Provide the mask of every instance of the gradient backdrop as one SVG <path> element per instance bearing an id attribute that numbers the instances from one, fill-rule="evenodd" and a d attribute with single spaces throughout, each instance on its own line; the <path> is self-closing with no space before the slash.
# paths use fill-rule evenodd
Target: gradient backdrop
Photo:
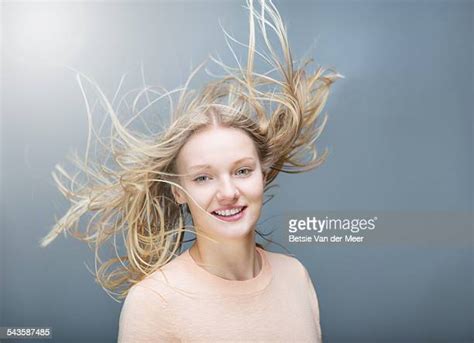
<path id="1" fill-rule="evenodd" d="M 272 238 L 285 246 L 308 267 L 318 293 L 325 342 L 473 342 L 473 223 L 466 219 L 442 226 L 438 243 L 424 244 L 420 237 L 430 237 L 430 224 L 413 226 L 403 215 L 411 213 L 428 219 L 443 212 L 472 218 L 473 16 L 473 1 L 412 1 L 276 1 L 287 26 L 295 57 L 310 53 L 321 66 L 333 67 L 347 78 L 335 83 L 326 107 L 330 121 L 318 144 L 331 152 L 325 166 L 304 175 L 279 175 L 276 196 L 262 214 L 266 229 L 276 229 Z M 111 98 L 125 72 L 129 76 L 122 86 L 125 91 L 142 85 L 142 66 L 146 83 L 173 89 L 183 84 L 190 71 L 211 53 L 219 54 L 226 63 L 234 65 L 217 20 L 237 39 L 247 40 L 247 14 L 242 1 L 152 1 L 132 3 L 123 1 L 83 2 L 79 1 L 35 2 L 1 2 L 1 215 L 0 326 L 52 326 L 55 342 L 115 342 L 121 306 L 95 284 L 84 263 L 93 267 L 92 254 L 82 242 L 61 237 L 46 249 L 39 248 L 38 241 L 51 228 L 55 216 L 63 215 L 68 205 L 54 186 L 50 174 L 56 164 L 72 150 L 85 151 L 87 122 L 84 102 L 72 67 L 94 78 Z M 398 213 L 398 226 L 408 233 L 413 228 L 418 237 L 360 245 L 288 244 L 285 223 L 276 219 L 284 213 L 369 213 L 379 215 Z M 235 47 L 244 62 L 245 51 Z M 270 246 L 273 251 L 282 251 L 279 246 Z"/>

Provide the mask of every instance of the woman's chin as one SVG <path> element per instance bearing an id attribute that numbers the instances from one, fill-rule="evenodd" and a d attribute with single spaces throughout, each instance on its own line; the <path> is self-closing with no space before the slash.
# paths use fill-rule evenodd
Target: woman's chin
<path id="1" fill-rule="evenodd" d="M 210 228 L 205 232 L 209 235 L 218 239 L 220 237 L 224 239 L 232 239 L 247 238 L 254 233 L 255 225 L 247 222 L 248 221 L 238 222 L 225 222 L 211 223 L 206 227 Z"/>

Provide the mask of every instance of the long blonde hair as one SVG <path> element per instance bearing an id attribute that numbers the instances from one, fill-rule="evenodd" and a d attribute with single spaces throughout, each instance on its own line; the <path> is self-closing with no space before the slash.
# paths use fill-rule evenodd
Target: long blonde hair
<path id="1" fill-rule="evenodd" d="M 92 161 L 89 155 L 89 145 L 94 128 L 90 127 L 85 159 L 73 156 L 72 161 L 80 171 L 73 176 L 58 164 L 52 175 L 60 191 L 71 203 L 68 211 L 56 223 L 53 228 L 41 241 L 41 246 L 48 246 L 59 234 L 67 232 L 95 248 L 96 280 L 110 295 L 124 298 L 131 287 L 172 260 L 182 248 L 184 231 L 192 231 L 186 223 L 189 212 L 177 204 L 171 192 L 171 186 L 180 187 L 175 162 L 180 149 L 197 130 L 216 124 L 241 129 L 251 137 L 257 149 L 266 178 L 265 193 L 279 172 L 298 173 L 314 169 L 325 161 L 327 150 L 319 155 L 314 144 L 325 126 L 327 115 L 319 118 L 329 93 L 330 84 L 343 75 L 320 68 L 312 72 L 308 70 L 313 60 L 304 60 L 296 68 L 291 54 L 285 27 L 277 10 L 271 1 L 261 1 L 260 12 L 255 8 L 252 0 L 248 0 L 249 20 L 249 44 L 239 42 L 225 32 L 227 38 L 247 48 L 247 65 L 233 68 L 212 57 L 213 61 L 223 68 L 225 75 L 210 82 L 198 91 L 189 89 L 189 82 L 203 65 L 193 71 L 180 93 L 176 107 L 170 109 L 170 123 L 160 133 L 148 136 L 134 132 L 121 122 L 112 105 L 97 86 L 96 89 L 112 124 L 111 138 L 108 143 L 99 139 L 100 144 L 113 158 L 115 168 L 108 167 L 104 161 Z M 116 255 L 103 263 L 99 256 L 99 248 L 107 242 L 111 243 Z M 255 56 L 262 58 L 271 67 L 265 74 L 254 71 Z M 260 31 L 266 50 L 261 52 L 256 50 L 256 26 Z M 77 227 L 82 216 L 94 213 L 84 231 Z M 268 35 L 272 32 L 276 35 L 282 59 L 271 43 Z M 125 252 L 121 253 L 117 239 L 122 239 Z M 85 175 L 85 181 L 81 183 L 77 175 Z M 92 82 L 85 75 L 79 76 Z"/>

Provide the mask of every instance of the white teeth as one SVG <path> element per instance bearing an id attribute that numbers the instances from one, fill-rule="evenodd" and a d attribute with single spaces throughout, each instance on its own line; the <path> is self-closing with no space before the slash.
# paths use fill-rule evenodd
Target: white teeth
<path id="1" fill-rule="evenodd" d="M 243 208 L 244 207 L 239 207 L 241 208 L 237 208 L 229 210 L 219 211 L 214 211 L 218 214 L 222 216 L 231 216 L 236 214 L 240 212 Z"/>

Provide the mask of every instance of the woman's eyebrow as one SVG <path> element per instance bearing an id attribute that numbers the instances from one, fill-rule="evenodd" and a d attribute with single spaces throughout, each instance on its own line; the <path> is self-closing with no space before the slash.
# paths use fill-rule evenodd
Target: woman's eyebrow
<path id="1" fill-rule="evenodd" d="M 207 164 L 202 164 L 200 165 L 195 165 L 188 168 L 190 171 L 196 169 L 210 169 L 212 168 L 211 165 Z M 256 160 L 252 157 L 244 157 L 234 162 L 233 165 L 248 161 L 250 162 L 254 162 Z"/>

